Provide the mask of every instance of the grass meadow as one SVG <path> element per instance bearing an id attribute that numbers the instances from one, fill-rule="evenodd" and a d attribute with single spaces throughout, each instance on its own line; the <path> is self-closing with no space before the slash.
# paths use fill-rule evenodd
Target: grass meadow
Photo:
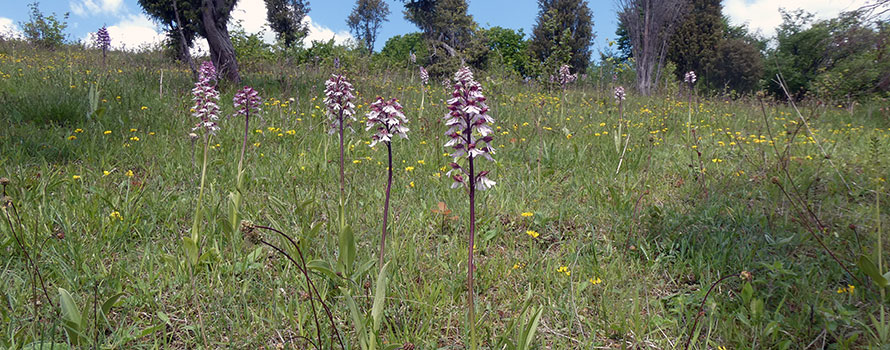
<path id="1" fill-rule="evenodd" d="M 319 297 L 306 293 L 303 272 L 267 246 L 249 243 L 229 222 L 229 193 L 233 191 L 244 129 L 244 118 L 223 118 L 208 155 L 200 263 L 189 268 L 180 241 L 191 229 L 200 179 L 203 143 L 188 136 L 197 120 L 189 114 L 192 76 L 184 65 L 175 65 L 157 54 L 111 54 L 104 67 L 99 53 L 72 48 L 49 52 L 7 42 L 0 45 L 0 177 L 9 178 L 0 232 L 0 348 L 192 349 L 197 348 L 282 349 L 341 348 L 330 335 L 335 328 L 348 348 L 359 349 L 363 335 L 354 320 L 369 310 L 382 310 L 374 342 L 386 349 L 468 349 L 468 329 L 474 328 L 482 349 L 686 349 L 743 349 L 828 349 L 881 348 L 890 338 L 884 288 L 860 257 L 868 256 L 881 274 L 888 210 L 886 191 L 890 113 L 886 99 L 846 107 L 805 101 L 796 106 L 756 96 L 733 99 L 692 97 L 676 86 L 653 98 L 629 94 L 620 113 L 610 85 L 583 78 L 563 92 L 476 71 L 495 120 L 495 163 L 481 163 L 497 186 L 476 195 L 476 325 L 466 325 L 468 204 L 465 193 L 451 188 L 443 118 L 450 93 L 436 78 L 424 89 L 414 68 L 388 68 L 366 61 L 344 62 L 342 71 L 355 86 L 358 122 L 345 139 L 346 219 L 354 230 L 356 268 L 350 277 L 334 271 L 338 255 L 338 139 L 328 131 L 323 91 L 334 65 L 290 65 L 278 62 L 243 64 L 244 83 L 258 90 L 264 102 L 248 133 L 241 217 L 291 234 L 299 242 Z M 372 147 L 361 119 L 377 96 L 398 98 L 410 122 L 409 138 L 392 142 L 395 163 L 386 254 L 390 274 L 383 298 L 375 289 L 387 156 L 383 144 Z M 221 115 L 231 115 L 235 87 L 221 86 Z M 537 310 L 542 310 L 530 343 L 521 341 Z M 315 309 L 322 301 L 331 314 Z M 264 238 L 287 246 L 278 236 Z"/>

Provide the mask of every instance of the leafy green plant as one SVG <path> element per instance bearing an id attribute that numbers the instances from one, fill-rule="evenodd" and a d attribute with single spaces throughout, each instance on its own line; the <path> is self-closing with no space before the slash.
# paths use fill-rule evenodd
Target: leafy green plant
<path id="1" fill-rule="evenodd" d="M 384 344 L 380 336 L 386 295 L 390 281 L 388 267 L 390 262 L 386 262 L 381 268 L 376 280 L 372 306 L 370 312 L 365 314 L 360 313 L 354 298 L 348 288 L 342 288 L 347 302 L 355 329 L 357 339 L 362 350 L 370 350 L 383 349 L 390 350 L 399 348 L 400 344 Z"/>
<path id="2" fill-rule="evenodd" d="M 99 105 L 100 99 L 100 95 L 99 82 L 94 82 L 96 83 L 91 84 L 88 96 L 88 101 L 89 109 L 87 115 L 87 119 L 97 119 L 102 117 L 106 111 L 106 107 Z"/>
<path id="3" fill-rule="evenodd" d="M 530 288 L 526 295 L 522 310 L 509 322 L 502 336 L 499 337 L 496 348 L 507 350 L 527 350 L 532 349 L 534 338 L 544 310 L 544 306 L 532 307 L 532 291 Z"/>
<path id="4" fill-rule="evenodd" d="M 48 48 L 55 48 L 61 46 L 64 42 L 65 37 L 64 32 L 67 27 L 67 21 L 69 14 L 66 13 L 60 17 L 55 14 L 45 16 L 39 8 L 39 3 L 35 1 L 29 4 L 30 12 L 30 17 L 28 22 L 22 23 L 22 30 L 26 39 L 33 44 Z"/>
<path id="5" fill-rule="evenodd" d="M 90 343 L 89 330 L 89 324 L 87 319 L 87 315 L 82 313 L 80 308 L 70 293 L 66 290 L 62 288 L 58 288 L 59 296 L 59 304 L 64 328 L 71 344 L 76 345 L 85 345 Z M 108 315 L 112 308 L 124 294 L 122 293 L 115 293 L 106 299 L 97 311 L 102 313 L 94 316 L 104 320 L 104 324 L 108 324 Z M 98 319 L 93 323 L 98 327 L 99 324 Z M 100 329 L 93 329 L 93 332 L 100 332 Z"/>

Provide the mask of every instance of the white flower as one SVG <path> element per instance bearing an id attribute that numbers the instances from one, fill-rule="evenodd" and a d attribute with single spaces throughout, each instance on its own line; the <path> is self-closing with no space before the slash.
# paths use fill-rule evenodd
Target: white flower
<path id="1" fill-rule="evenodd" d="M 622 101 L 625 100 L 626 97 L 625 90 L 622 86 L 619 86 L 615 88 L 614 96 L 618 101 Z"/>
<path id="2" fill-rule="evenodd" d="M 472 163 L 475 158 L 481 157 L 493 161 L 491 155 L 495 151 L 490 145 L 494 131 L 491 125 L 495 120 L 488 115 L 489 109 L 485 102 L 487 98 L 483 95 L 481 85 L 474 80 L 473 73 L 465 66 L 456 72 L 454 78 L 455 82 L 452 97 L 447 102 L 449 110 L 443 118 L 445 125 L 449 127 L 445 135 L 449 138 L 444 145 L 453 149 L 451 156 L 455 159 L 449 174 L 459 169 L 462 173 L 451 176 L 456 181 L 452 184 L 452 188 L 474 184 L 475 189 L 484 190 L 496 184 L 486 177 L 487 171 L 480 172 L 478 178 L 473 178 L 474 174 L 469 174 L 456 163 L 460 160 L 465 158 Z M 469 181 L 463 178 L 462 174 L 469 176 Z"/>
<path id="3" fill-rule="evenodd" d="M 694 71 L 690 71 L 686 73 L 684 77 L 684 82 L 688 83 L 689 84 L 693 84 L 696 82 L 697 78 L 697 77 Z"/>
<path id="4" fill-rule="evenodd" d="M 402 111 L 402 107 L 395 98 L 387 101 L 380 97 L 376 101 L 369 106 L 370 111 L 366 115 L 367 120 L 366 125 L 368 130 L 376 126 L 378 131 L 372 137 L 371 147 L 373 147 L 379 142 L 391 142 L 391 135 L 397 135 L 407 139 L 408 127 L 403 125 L 407 122 L 407 118 Z"/>
<path id="5" fill-rule="evenodd" d="M 349 119 L 356 121 L 354 110 L 355 106 L 352 101 L 355 97 L 353 93 L 353 88 L 352 84 L 348 82 L 344 76 L 334 74 L 330 79 L 325 82 L 326 87 L 324 103 L 326 104 L 328 111 L 328 116 L 331 121 L 331 128 L 329 133 L 333 133 L 338 132 L 341 123 L 346 123 L 345 127 L 349 127 Z"/>

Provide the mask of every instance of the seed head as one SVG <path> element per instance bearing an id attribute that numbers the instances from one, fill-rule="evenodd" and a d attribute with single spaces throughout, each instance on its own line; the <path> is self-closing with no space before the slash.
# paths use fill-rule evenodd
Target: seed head
<path id="1" fill-rule="evenodd" d="M 0 208 L 4 209 L 4 210 L 12 206 L 12 198 L 8 196 L 3 196 L 1 197 L 0 198 Z"/>
<path id="2" fill-rule="evenodd" d="M 260 234 L 256 228 L 251 222 L 246 220 L 242 220 L 240 224 L 240 230 L 244 236 L 246 240 L 252 244 L 258 244 L 261 242 L 262 238 Z"/>
<path id="3" fill-rule="evenodd" d="M 376 101 L 369 106 L 370 112 L 366 115 L 367 121 L 366 126 L 368 131 L 376 125 L 378 130 L 372 137 L 371 147 L 373 147 L 379 142 L 390 143 L 394 134 L 406 139 L 409 128 L 403 125 L 408 122 L 406 117 L 402 111 L 402 107 L 399 103 L 397 99 L 385 100 L 380 96 Z"/>
<path id="4" fill-rule="evenodd" d="M 0 177 L 0 186 L 6 186 L 10 183 L 10 179 L 5 177 Z"/>
<path id="5" fill-rule="evenodd" d="M 742 271 L 739 275 L 742 279 L 747 281 L 749 282 L 753 280 L 753 275 L 751 272 L 747 271 Z"/>

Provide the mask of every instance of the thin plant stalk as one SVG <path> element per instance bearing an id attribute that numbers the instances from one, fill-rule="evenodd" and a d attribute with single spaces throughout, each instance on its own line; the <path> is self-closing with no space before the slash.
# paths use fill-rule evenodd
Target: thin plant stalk
<path id="1" fill-rule="evenodd" d="M 875 190 L 875 214 L 876 222 L 877 244 L 877 259 L 878 271 L 883 272 L 883 260 L 882 256 L 883 252 L 882 245 L 882 234 L 880 204 L 880 190 Z M 879 288 L 881 300 L 880 313 L 880 323 L 886 331 L 886 316 L 883 302 L 886 300 L 886 288 L 884 287 Z M 883 341 L 886 339 L 880 339 Z"/>
<path id="2" fill-rule="evenodd" d="M 420 108 L 419 113 L 419 120 L 423 120 L 422 116 L 423 116 L 424 105 L 425 95 L 426 86 L 424 85 L 422 85 L 422 96 Z"/>
<path id="3" fill-rule="evenodd" d="M 382 233 L 380 242 L 379 257 L 379 261 L 378 265 L 382 274 L 384 266 L 385 246 L 388 226 L 389 206 L 393 176 L 393 163 L 392 140 L 393 136 L 400 136 L 405 139 L 409 130 L 403 123 L 407 123 L 407 119 L 402 112 L 402 108 L 397 99 L 384 100 L 382 97 L 378 97 L 377 101 L 369 105 L 370 112 L 366 115 L 367 119 L 367 131 L 376 127 L 376 132 L 372 137 L 372 141 L 369 147 L 373 147 L 380 142 L 386 144 L 388 161 L 387 166 L 387 181 L 385 191 L 385 196 L 382 225 Z"/>
<path id="4" fill-rule="evenodd" d="M 338 215 L 339 217 L 339 227 L 341 232 L 343 231 L 345 224 L 345 183 L 344 160 L 344 136 L 343 113 L 342 109 L 338 113 L 339 125 L 339 170 L 340 188 L 339 211 Z"/>
<path id="5" fill-rule="evenodd" d="M 385 192 L 384 212 L 383 213 L 382 231 L 379 255 L 379 263 L 378 265 L 382 271 L 384 265 L 385 243 L 387 232 L 387 227 L 390 197 L 393 174 L 392 147 L 390 142 L 385 142 L 387 147 L 388 161 L 388 171 L 387 182 Z"/>
<path id="6" fill-rule="evenodd" d="M 191 233 L 191 238 L 196 246 L 198 243 L 199 236 L 198 233 L 200 220 L 201 222 L 203 205 L 202 204 L 205 185 L 209 146 L 212 138 L 209 134 L 205 139 L 202 168 L 201 173 L 198 198 L 194 215 Z"/>
<path id="7" fill-rule="evenodd" d="M 193 260 L 187 253 L 189 265 L 189 277 L 194 300 L 199 303 L 198 292 L 194 283 L 195 279 L 194 274 L 194 270 L 200 255 L 198 227 L 202 217 L 202 204 L 205 185 L 206 174 L 209 146 L 213 135 L 208 135 L 205 142 L 201 175 L 198 198 L 192 226 L 191 237 L 192 241 L 196 248 L 197 254 Z M 199 327 L 200 325 L 203 343 L 206 349 L 208 344 L 200 304 L 198 308 Z"/>
<path id="8" fill-rule="evenodd" d="M 234 198 L 234 216 L 231 224 L 233 233 L 237 231 L 240 221 L 238 216 L 243 193 L 243 165 L 249 132 L 249 128 L 250 108 L 247 107 L 245 117 L 245 125 L 244 134 L 236 176 L 236 192 Z"/>
<path id="9" fill-rule="evenodd" d="M 470 223 L 469 234 L 468 257 L 468 319 L 470 330 L 470 348 L 476 350 L 474 299 L 474 250 L 475 228 L 475 184 L 474 157 L 470 155 L 469 160 L 469 181 Z M 471 131 L 468 126 L 467 135 L 468 140 Z"/>
<path id="10" fill-rule="evenodd" d="M 476 350 L 475 321 L 474 292 L 474 255 L 475 233 L 475 187 L 476 175 L 474 165 L 474 155 L 469 155 L 468 160 L 469 212 L 470 212 L 468 248 L 468 267 L 467 276 L 468 296 L 467 300 L 468 316 L 468 325 L 470 332 L 470 348 Z M 467 144 L 472 144 L 472 124 L 469 116 L 465 116 L 466 120 L 466 128 L 462 134 Z"/>
<path id="11" fill-rule="evenodd" d="M 455 75 L 456 84 L 452 99 L 448 101 L 450 111 L 446 116 L 446 125 L 451 126 L 450 130 L 445 134 L 451 138 L 445 145 L 456 150 L 450 155 L 456 160 L 451 165 L 453 170 L 462 172 L 451 177 L 455 180 L 451 187 L 456 188 L 468 186 L 469 208 L 470 214 L 467 267 L 467 285 L 468 289 L 467 306 L 467 313 L 470 343 L 470 349 L 476 350 L 478 345 L 476 340 L 474 294 L 474 271 L 475 219 L 476 215 L 475 206 L 475 196 L 477 190 L 484 190 L 492 187 L 497 183 L 487 178 L 489 171 L 476 172 L 475 158 L 480 156 L 493 161 L 490 155 L 495 151 L 491 146 L 493 129 L 488 125 L 495 121 L 488 114 L 489 109 L 482 94 L 481 85 L 473 79 L 472 73 L 467 66 L 459 70 Z M 460 166 L 457 161 L 466 156 L 468 169 Z M 478 134 L 482 138 L 475 138 L 474 133 Z"/>
<path id="12" fill-rule="evenodd" d="M 307 292 L 310 296 L 309 299 L 312 306 L 313 315 L 316 315 L 313 299 L 317 298 L 322 308 L 328 316 L 334 336 L 336 337 L 342 349 L 345 349 L 344 344 L 336 327 L 332 313 L 326 304 L 321 298 L 321 296 L 309 277 L 308 270 L 303 253 L 298 244 L 289 236 L 283 232 L 268 226 L 256 225 L 253 227 L 274 232 L 285 238 L 294 248 L 300 258 L 299 264 L 284 250 L 260 238 L 260 242 L 272 248 L 282 254 L 296 266 L 304 276 L 307 282 Z M 318 332 L 319 344 L 321 344 L 320 324 L 319 324 L 316 316 L 314 316 L 315 321 Z M 310 295 L 314 292 L 317 297 L 314 298 Z"/>

